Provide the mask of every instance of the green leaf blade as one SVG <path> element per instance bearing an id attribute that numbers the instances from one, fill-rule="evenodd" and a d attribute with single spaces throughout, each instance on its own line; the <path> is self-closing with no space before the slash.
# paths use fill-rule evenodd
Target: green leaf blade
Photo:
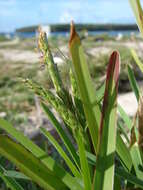
<path id="1" fill-rule="evenodd" d="M 123 120 L 125 124 L 128 128 L 131 132 L 132 126 L 132 122 L 130 118 L 126 113 L 122 107 L 118 104 L 118 110 L 120 114 L 120 116 Z"/>
<path id="2" fill-rule="evenodd" d="M 130 3 L 134 13 L 138 27 L 142 35 L 143 35 L 143 11 L 141 5 L 140 0 L 130 0 Z"/>
<path id="3" fill-rule="evenodd" d="M 74 176 L 80 178 L 81 176 L 78 170 L 74 164 L 72 162 L 65 152 L 59 144 L 54 138 L 45 128 L 41 127 L 40 130 L 44 135 L 44 136 L 48 138 L 48 139 L 53 145 L 59 153 L 63 158 L 72 172 Z"/>
<path id="4" fill-rule="evenodd" d="M 131 53 L 133 58 L 134 58 L 135 62 L 138 66 L 142 73 L 143 73 L 143 65 L 139 58 L 134 49 L 131 49 Z"/>
<path id="5" fill-rule="evenodd" d="M 128 170 L 129 171 L 131 171 L 132 165 L 132 160 L 129 149 L 128 148 L 122 139 L 119 133 L 117 133 L 117 138 L 116 147 L 116 151 L 119 157 L 124 164 Z"/>
<path id="6" fill-rule="evenodd" d="M 87 64 L 85 58 L 82 46 L 81 45 L 80 39 L 76 32 L 73 23 L 71 26 L 71 36 L 69 44 L 70 51 L 71 55 L 77 82 L 79 88 L 80 94 L 84 109 L 87 121 L 93 144 L 95 152 L 97 151 L 98 137 L 98 130 L 100 122 L 100 109 L 97 103 L 96 97 L 95 95 L 95 91 L 90 75 Z"/>
<path id="7" fill-rule="evenodd" d="M 53 114 L 50 110 L 46 104 L 42 103 L 41 104 L 43 109 L 47 115 L 49 119 L 58 133 L 64 143 L 66 147 L 73 159 L 76 164 L 77 167 L 80 168 L 80 164 L 78 156 L 76 152 L 75 148 L 71 142 L 69 138 L 66 134 L 66 132 L 65 132 L 60 124 Z"/>
<path id="8" fill-rule="evenodd" d="M 133 71 L 129 65 L 127 67 L 128 71 L 128 75 L 130 83 L 131 86 L 133 91 L 134 91 L 137 101 L 139 101 L 140 91 L 139 93 L 139 88 L 134 75 Z"/>
<path id="9" fill-rule="evenodd" d="M 32 153 L 28 152 L 22 145 L 18 144 L 6 136 L 1 135 L 0 138 L 0 154 L 2 155 L 14 163 L 23 173 L 29 177 L 38 184 L 45 189 L 50 190 L 56 190 L 57 188 L 62 190 L 63 189 L 67 189 L 67 188 L 59 179 L 54 176 L 54 173 L 49 170 L 41 163 L 39 159 L 35 157 Z"/>
<path id="10" fill-rule="evenodd" d="M 131 147 L 130 152 L 132 158 L 133 164 L 137 177 L 142 180 L 143 173 L 142 169 L 139 168 L 143 165 L 140 153 L 139 148 L 137 143 L 136 143 Z"/>
<path id="11" fill-rule="evenodd" d="M 117 98 L 118 84 L 119 74 L 120 64 L 120 60 L 118 52 L 114 51 L 111 55 L 107 71 L 106 84 L 103 103 L 102 115 L 100 127 L 100 136 L 99 147 L 97 156 L 97 160 L 95 176 L 94 185 L 94 189 L 104 190 L 109 189 L 113 190 L 114 176 L 114 159 L 116 148 L 116 135 L 117 115 Z"/>
<path id="12" fill-rule="evenodd" d="M 82 131 L 81 129 L 77 129 L 75 132 L 77 144 L 78 144 L 79 156 L 80 157 L 81 169 L 82 174 L 84 183 L 84 189 L 87 190 L 91 189 L 91 182 L 90 169 L 88 163 L 87 157 L 86 156 L 86 152 L 84 144 L 84 140 Z"/>
<path id="13" fill-rule="evenodd" d="M 49 156 L 39 147 L 30 140 L 19 131 L 14 128 L 10 123 L 5 120 L 0 118 L 0 128 L 7 132 L 9 134 L 13 137 L 20 143 L 35 156 L 40 159 L 43 164 L 45 164 L 45 166 L 53 172 L 54 172 L 55 176 L 57 176 L 64 184 L 70 188 L 72 187 L 73 190 L 82 190 L 82 188 L 80 184 L 79 184 L 75 178 L 74 178 L 60 166 Z"/>

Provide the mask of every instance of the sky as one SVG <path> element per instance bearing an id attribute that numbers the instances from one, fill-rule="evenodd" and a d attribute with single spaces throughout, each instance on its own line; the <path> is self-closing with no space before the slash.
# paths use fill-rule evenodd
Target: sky
<path id="1" fill-rule="evenodd" d="M 17 28 L 28 26 L 43 24 L 54 23 L 69 23 L 72 19 L 76 23 L 135 23 L 134 15 L 130 7 L 129 0 L 71 0 L 0 0 L 0 32 L 9 32 L 13 31 Z M 141 1 L 143 5 L 143 0 L 141 0 Z"/>

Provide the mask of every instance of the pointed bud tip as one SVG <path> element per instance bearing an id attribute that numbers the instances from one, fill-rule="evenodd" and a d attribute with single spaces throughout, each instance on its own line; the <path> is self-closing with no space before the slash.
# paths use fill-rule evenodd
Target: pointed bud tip
<path id="1" fill-rule="evenodd" d="M 116 88 L 118 86 L 118 82 L 120 69 L 120 57 L 118 51 L 113 51 L 110 57 L 109 62 L 107 69 L 107 75 L 106 80 L 109 81 L 112 77 L 112 80 L 114 80 Z"/>
<path id="2" fill-rule="evenodd" d="M 118 64 L 118 68 L 119 66 L 118 70 L 120 71 L 120 56 L 119 52 L 115 50 L 116 51 L 113 51 L 110 57 L 110 63 L 113 64 Z"/>
<path id="3" fill-rule="evenodd" d="M 73 21 L 71 21 L 70 30 L 70 38 L 69 43 L 70 45 L 72 41 L 76 35 L 76 33 L 75 26 Z"/>
<path id="4" fill-rule="evenodd" d="M 119 58 L 119 52 L 115 50 L 114 50 L 111 55 L 111 57 L 117 57 L 118 56 Z"/>

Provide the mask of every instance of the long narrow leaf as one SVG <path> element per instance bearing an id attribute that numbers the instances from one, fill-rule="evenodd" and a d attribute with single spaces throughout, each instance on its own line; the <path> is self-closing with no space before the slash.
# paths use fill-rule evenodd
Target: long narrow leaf
<path id="1" fill-rule="evenodd" d="M 94 92 L 92 82 L 90 78 L 89 72 L 87 66 L 84 55 L 79 38 L 73 27 L 72 25 L 71 37 L 70 44 L 70 49 L 71 53 L 77 80 L 80 91 L 81 96 L 83 104 L 84 104 L 84 108 L 89 127 L 90 132 L 94 146 L 95 150 L 97 148 L 97 144 L 98 142 L 97 138 L 98 134 L 98 127 L 100 124 L 99 118 L 100 119 L 101 118 L 101 114 L 100 109 L 98 104 L 98 100 L 102 98 L 101 92 L 100 95 L 97 97 L 101 97 L 99 98 L 96 97 L 96 93 Z M 104 86 L 103 87 L 101 91 L 102 92 L 103 92 Z M 124 157 L 123 155 L 119 155 L 123 158 Z"/>
<path id="2" fill-rule="evenodd" d="M 20 143 L 35 156 L 40 159 L 42 163 L 44 163 L 47 168 L 54 172 L 55 176 L 56 176 L 65 184 L 70 188 L 72 187 L 73 190 L 77 190 L 82 189 L 81 185 L 79 185 L 77 181 L 67 172 L 62 168 L 49 156 L 39 147 L 26 137 L 19 131 L 14 128 L 10 123 L 5 120 L 0 118 L 0 128 L 4 130 L 13 137 Z"/>
<path id="3" fill-rule="evenodd" d="M 102 116 L 101 120 L 100 129 L 100 135 L 99 148 L 97 156 L 96 172 L 95 174 L 94 189 L 102 190 L 113 189 L 114 175 L 114 159 L 116 148 L 116 132 L 117 112 L 117 99 L 118 83 L 120 64 L 120 60 L 118 52 L 114 51 L 111 55 L 107 71 L 106 85 L 105 90 L 103 104 Z"/>
<path id="4" fill-rule="evenodd" d="M 67 189 L 63 183 L 61 183 L 61 181 L 53 175 L 53 172 L 52 172 L 45 167 L 38 158 L 36 158 L 33 154 L 29 152 L 21 145 L 16 143 L 12 140 L 6 136 L 1 135 L 0 138 L 0 154 L 7 158 L 8 159 L 16 165 L 22 172 L 33 180 L 46 190 L 57 190 L 57 188 L 62 190 L 63 189 Z"/>
<path id="5" fill-rule="evenodd" d="M 51 132 L 48 132 L 45 128 L 41 127 L 40 129 L 42 133 L 43 133 L 45 137 L 49 138 L 48 139 L 53 145 L 59 153 L 63 158 L 70 169 L 75 177 L 79 177 L 79 179 L 81 175 L 80 174 L 78 170 L 74 164 L 72 162 L 61 146 L 59 144 L 50 133 Z"/>
<path id="6" fill-rule="evenodd" d="M 91 182 L 90 169 L 88 164 L 88 160 L 87 160 L 85 148 L 84 144 L 84 140 L 83 135 L 81 129 L 77 129 L 75 132 L 77 142 L 78 146 L 80 160 L 82 173 L 84 184 L 84 190 L 90 190 L 91 188 Z"/>
<path id="7" fill-rule="evenodd" d="M 139 94 L 140 96 L 139 88 L 134 75 L 133 71 L 129 65 L 127 66 L 128 70 L 128 75 L 131 86 L 133 91 L 134 91 L 137 101 L 139 101 Z"/>
<path id="8" fill-rule="evenodd" d="M 128 172 L 123 168 L 117 167 L 115 169 L 115 175 L 120 177 L 124 179 L 125 180 L 129 181 L 131 183 L 136 185 L 141 188 L 143 188 L 143 180 L 140 179 Z M 96 156 L 92 154 L 87 152 L 86 154 L 88 159 L 89 163 L 95 166 L 96 166 Z"/>
<path id="9" fill-rule="evenodd" d="M 69 138 L 66 134 L 62 127 L 58 121 L 50 110 L 46 104 L 42 103 L 41 104 L 43 109 L 47 115 L 49 119 L 55 128 L 61 138 L 70 154 L 72 157 L 78 168 L 80 168 L 80 165 L 78 156 L 76 152 L 75 148 L 71 142 Z"/>
<path id="10" fill-rule="evenodd" d="M 122 132 L 121 133 L 125 138 L 128 144 L 130 143 L 130 142 L 127 132 L 125 128 L 122 124 L 121 121 L 118 120 L 118 131 Z"/>
<path id="11" fill-rule="evenodd" d="M 118 104 L 118 110 L 120 114 L 120 116 L 123 120 L 125 124 L 128 128 L 130 131 L 132 128 L 132 121 L 131 120 L 122 107 Z"/>
<path id="12" fill-rule="evenodd" d="M 130 3 L 133 10 L 134 14 L 135 15 L 137 24 L 142 35 L 143 35 L 143 12 L 141 7 L 140 0 L 130 0 Z"/>
<path id="13" fill-rule="evenodd" d="M 96 92 L 96 96 L 97 102 L 99 102 L 103 99 L 104 95 L 105 87 L 105 82 Z"/>
<path id="14" fill-rule="evenodd" d="M 119 157 L 121 160 L 121 161 L 126 167 L 129 171 L 131 171 L 132 165 L 132 160 L 129 149 L 128 148 L 124 142 L 123 141 L 119 133 L 117 133 L 117 138 L 116 147 L 116 151 L 119 156 Z"/>
<path id="15" fill-rule="evenodd" d="M 139 167 L 142 167 L 143 164 L 142 161 L 138 145 L 137 144 L 136 142 L 132 147 L 131 146 L 130 153 L 132 158 L 133 164 L 136 174 L 139 179 L 142 179 L 143 177 L 143 173 L 142 168 Z"/>
<path id="16" fill-rule="evenodd" d="M 142 73 L 143 73 L 143 64 L 138 57 L 135 51 L 136 50 L 131 49 L 131 53 L 135 61 L 135 62 L 138 66 Z"/>
<path id="17" fill-rule="evenodd" d="M 77 83 L 79 88 L 80 94 L 83 104 L 86 117 L 89 129 L 91 135 L 92 141 L 95 151 L 97 150 L 98 136 L 98 129 L 100 122 L 100 110 L 96 100 L 95 91 L 89 72 L 87 64 L 85 58 L 82 46 L 81 45 L 80 39 L 76 32 L 73 24 L 71 24 L 71 35 L 69 45 L 70 50 L 72 58 L 72 61 L 74 66 L 74 70 L 76 75 Z"/>

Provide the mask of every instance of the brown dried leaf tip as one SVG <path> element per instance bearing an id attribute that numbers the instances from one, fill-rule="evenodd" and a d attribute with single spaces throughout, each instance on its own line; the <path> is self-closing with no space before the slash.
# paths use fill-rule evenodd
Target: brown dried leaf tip
<path id="1" fill-rule="evenodd" d="M 71 21 L 70 30 L 70 37 L 69 44 L 70 46 L 72 42 L 75 37 L 78 36 L 76 32 L 75 26 L 73 21 Z"/>
<path id="2" fill-rule="evenodd" d="M 139 138 L 138 142 L 139 146 L 143 151 L 143 97 L 140 97 L 139 101 L 138 110 L 138 126 Z"/>

